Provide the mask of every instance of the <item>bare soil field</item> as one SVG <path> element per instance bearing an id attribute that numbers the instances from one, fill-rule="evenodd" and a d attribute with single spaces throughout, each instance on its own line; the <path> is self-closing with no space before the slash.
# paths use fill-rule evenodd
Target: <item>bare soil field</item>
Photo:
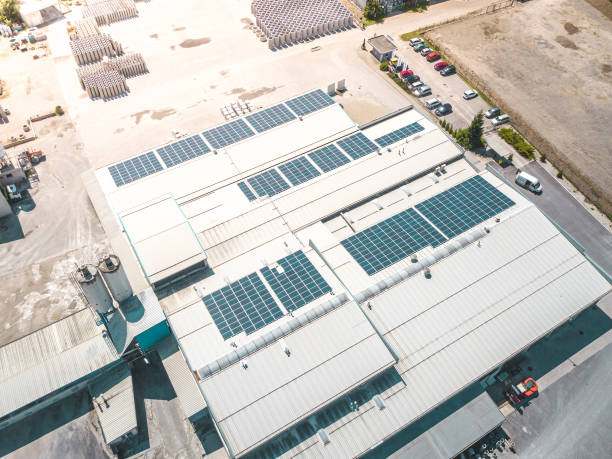
<path id="1" fill-rule="evenodd" d="M 431 30 L 426 35 L 440 46 L 444 54 L 454 61 L 460 70 L 505 111 L 511 115 L 513 125 L 550 160 L 591 200 L 609 215 L 612 214 L 612 153 L 610 127 L 612 112 L 612 24 L 601 11 L 604 7 L 595 8 L 583 0 L 536 0 L 492 14 L 479 16 Z"/>

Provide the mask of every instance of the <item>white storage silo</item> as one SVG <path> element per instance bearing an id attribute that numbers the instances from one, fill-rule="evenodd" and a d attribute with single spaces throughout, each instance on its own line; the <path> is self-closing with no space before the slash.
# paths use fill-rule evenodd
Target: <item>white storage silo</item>
<path id="1" fill-rule="evenodd" d="M 113 308 L 113 302 L 110 294 L 97 268 L 91 265 L 83 265 L 77 269 L 75 276 L 88 302 L 98 312 L 103 314 Z"/>
<path id="2" fill-rule="evenodd" d="M 102 275 L 114 299 L 120 303 L 131 297 L 133 293 L 132 289 L 124 269 L 118 257 L 111 254 L 105 256 L 99 261 L 98 268 Z"/>

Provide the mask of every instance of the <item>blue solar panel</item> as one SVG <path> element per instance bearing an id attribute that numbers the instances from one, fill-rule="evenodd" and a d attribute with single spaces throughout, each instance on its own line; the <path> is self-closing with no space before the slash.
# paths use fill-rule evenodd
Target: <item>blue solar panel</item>
<path id="1" fill-rule="evenodd" d="M 234 282 L 204 297 L 203 301 L 222 336 L 224 340 L 244 331 L 249 334 L 273 322 L 284 315 L 257 273 L 252 273 Z"/>
<path id="2" fill-rule="evenodd" d="M 270 169 L 255 176 L 247 179 L 249 184 L 257 194 L 260 197 L 267 195 L 272 196 L 290 188 L 290 186 L 280 175 L 275 169 Z"/>
<path id="3" fill-rule="evenodd" d="M 429 245 L 435 247 L 444 242 L 445 238 L 422 217 L 414 209 L 410 208 L 340 242 L 351 255 L 369 275 L 371 275 L 409 256 L 413 253 Z"/>
<path id="4" fill-rule="evenodd" d="M 257 198 L 253 192 L 249 189 L 245 182 L 240 182 L 239 181 L 238 186 L 248 199 L 250 201 L 256 200 Z"/>
<path id="5" fill-rule="evenodd" d="M 203 132 L 202 134 L 214 149 L 218 149 L 237 142 L 246 138 L 254 135 L 253 130 L 248 126 L 244 120 L 240 119 Z"/>
<path id="6" fill-rule="evenodd" d="M 331 144 L 307 154 L 311 159 L 323 172 L 328 172 L 350 162 L 350 159 L 333 144 Z"/>
<path id="7" fill-rule="evenodd" d="M 415 206 L 417 210 L 421 213 L 448 237 L 451 238 L 469 229 L 515 204 L 515 203 L 480 176 L 475 176 Z"/>
<path id="8" fill-rule="evenodd" d="M 363 133 L 360 132 L 347 138 L 338 141 L 337 144 L 354 159 L 357 159 L 370 153 L 378 149 L 377 145 L 368 139 Z"/>
<path id="9" fill-rule="evenodd" d="M 153 152 L 149 152 L 142 155 L 127 160 L 109 167 L 108 170 L 116 185 L 119 186 L 129 183 L 162 170 L 163 168 L 159 161 Z"/>
<path id="10" fill-rule="evenodd" d="M 279 266 L 271 269 L 266 267 L 260 271 L 285 308 L 289 311 L 296 309 L 331 291 L 331 288 L 301 250 L 282 259 L 277 262 Z"/>
<path id="11" fill-rule="evenodd" d="M 308 114 L 330 105 L 334 103 L 333 99 L 320 89 L 314 91 L 295 98 L 284 103 L 295 113 L 300 116 Z"/>
<path id="12" fill-rule="evenodd" d="M 283 175 L 288 178 L 292 185 L 297 185 L 320 175 L 320 172 L 309 162 L 305 156 L 301 156 L 296 159 L 284 164 L 280 165 L 279 168 Z"/>
<path id="13" fill-rule="evenodd" d="M 178 141 L 157 149 L 157 152 L 167 167 L 171 167 L 202 155 L 211 151 L 199 134 L 190 137 L 182 139 Z"/>
<path id="14" fill-rule="evenodd" d="M 425 129 L 417 122 L 415 122 L 375 139 L 378 144 L 384 147 L 404 139 Z"/>
<path id="15" fill-rule="evenodd" d="M 284 104 L 279 104 L 266 109 L 246 116 L 246 118 L 251 125 L 259 132 L 263 132 L 267 130 L 297 118 Z"/>

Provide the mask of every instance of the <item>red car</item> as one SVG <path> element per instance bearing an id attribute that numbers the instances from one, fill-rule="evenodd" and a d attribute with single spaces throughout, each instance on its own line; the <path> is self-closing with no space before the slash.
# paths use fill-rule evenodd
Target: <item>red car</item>
<path id="1" fill-rule="evenodd" d="M 414 74 L 413 70 L 408 69 L 410 70 L 405 70 L 401 72 L 401 77 L 404 78 L 410 76 Z"/>
<path id="2" fill-rule="evenodd" d="M 441 56 L 439 52 L 432 52 L 427 55 L 427 61 L 430 62 L 440 59 Z"/>
<path id="3" fill-rule="evenodd" d="M 448 65 L 446 62 L 442 61 L 440 62 L 439 62 L 434 65 L 434 69 L 438 71 L 443 69 L 444 68 L 448 66 Z"/>
<path id="4" fill-rule="evenodd" d="M 533 378 L 528 377 L 515 384 L 512 384 L 506 387 L 505 392 L 506 396 L 512 404 L 518 404 L 530 398 L 538 396 L 538 387 L 536 382 Z"/>

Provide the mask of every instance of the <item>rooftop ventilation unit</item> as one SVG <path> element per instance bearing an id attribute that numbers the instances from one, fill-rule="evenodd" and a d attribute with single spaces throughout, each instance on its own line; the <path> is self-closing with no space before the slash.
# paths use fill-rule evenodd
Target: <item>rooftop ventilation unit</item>
<path id="1" fill-rule="evenodd" d="M 376 206 L 378 210 L 382 210 L 383 208 L 383 207 L 378 199 L 376 199 L 371 202 Z"/>
<path id="2" fill-rule="evenodd" d="M 373 398 L 373 400 L 380 411 L 381 410 L 385 408 L 385 404 L 381 397 L 379 395 L 375 395 Z"/>
<path id="3" fill-rule="evenodd" d="M 412 196 L 413 193 L 412 192 L 408 187 L 403 187 L 402 189 L 405 194 L 409 197 Z"/>
<path id="4" fill-rule="evenodd" d="M 435 168 L 434 172 L 436 175 L 440 175 L 441 173 L 441 167 L 439 166 Z"/>
<path id="5" fill-rule="evenodd" d="M 424 271 L 424 275 L 427 279 L 431 278 L 431 272 L 429 268 L 425 268 Z"/>
<path id="6" fill-rule="evenodd" d="M 327 445 L 330 441 L 330 440 L 325 430 L 321 429 L 317 432 L 319 439 L 323 445 Z"/>
<path id="7" fill-rule="evenodd" d="M 445 163 L 440 166 L 442 172 L 445 172 L 446 170 L 446 166 L 447 166 Z"/>
<path id="8" fill-rule="evenodd" d="M 412 263 L 416 263 L 418 262 L 418 258 L 416 253 L 415 253 L 411 255 L 411 261 Z"/>
<path id="9" fill-rule="evenodd" d="M 242 359 L 241 364 L 244 370 L 248 369 L 248 364 L 247 360 L 243 360 Z"/>
<path id="10" fill-rule="evenodd" d="M 289 357 L 291 356 L 291 351 L 290 349 L 284 340 L 285 339 L 281 339 L 280 341 L 279 339 L 279 344 L 281 347 L 284 353 Z"/>

